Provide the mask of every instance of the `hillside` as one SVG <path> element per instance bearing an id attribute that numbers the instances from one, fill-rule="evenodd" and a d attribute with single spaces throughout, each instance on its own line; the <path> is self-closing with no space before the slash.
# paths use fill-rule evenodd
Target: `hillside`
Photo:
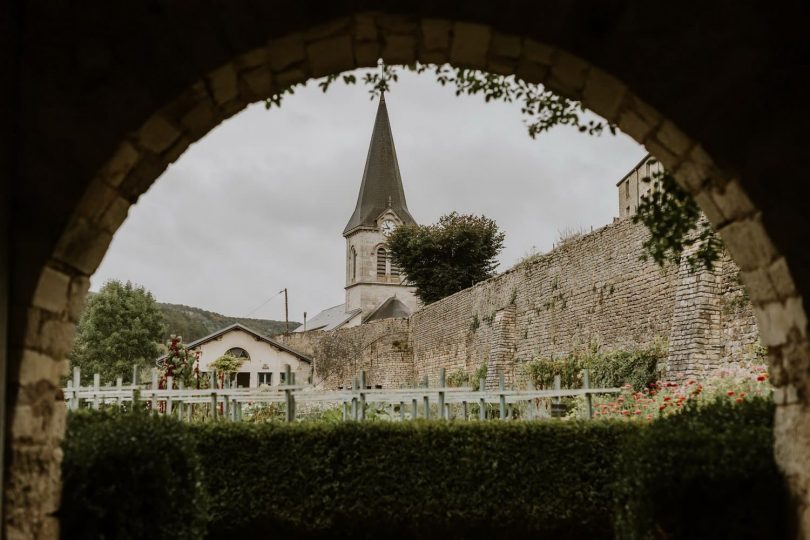
<path id="1" fill-rule="evenodd" d="M 229 317 L 218 313 L 184 305 L 164 303 L 158 303 L 164 315 L 166 328 L 165 341 L 172 334 L 183 336 L 183 342 L 190 342 L 205 336 L 217 330 L 235 323 L 240 323 L 267 336 L 279 335 L 285 331 L 285 321 L 234 317 Z M 301 323 L 290 321 L 290 331 L 294 330 Z"/>

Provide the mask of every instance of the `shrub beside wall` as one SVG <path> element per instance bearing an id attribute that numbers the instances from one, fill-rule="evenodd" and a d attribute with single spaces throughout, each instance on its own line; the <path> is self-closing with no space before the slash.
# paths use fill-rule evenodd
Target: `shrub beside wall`
<path id="1" fill-rule="evenodd" d="M 740 405 L 719 403 L 651 423 L 611 421 L 348 423 L 335 424 L 254 425 L 244 424 L 190 425 L 137 415 L 71 415 L 65 444 L 63 525 L 66 538 L 198 538 L 205 519 L 210 538 L 318 538 L 322 537 L 395 538 L 468 538 L 472 537 L 645 538 L 662 534 L 669 538 L 779 537 L 785 503 L 783 486 L 772 456 L 772 405 L 762 399 Z"/>

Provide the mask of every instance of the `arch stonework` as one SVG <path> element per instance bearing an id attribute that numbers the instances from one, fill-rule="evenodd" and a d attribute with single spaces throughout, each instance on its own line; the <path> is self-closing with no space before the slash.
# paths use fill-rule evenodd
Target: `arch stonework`
<path id="1" fill-rule="evenodd" d="M 34 95 L 21 102 L 20 117 L 34 126 L 22 129 L 20 177 L 31 181 L 30 187 L 12 188 L 12 201 L 45 208 L 32 213 L 32 223 L 12 223 L 12 253 L 20 252 L 10 264 L 13 287 L 10 312 L 8 408 L 4 497 L 5 531 L 8 539 L 58 536 L 60 445 L 66 412 L 61 402 L 58 379 L 67 372 L 67 355 L 89 282 L 131 205 L 188 146 L 244 107 L 297 83 L 374 64 L 380 56 L 388 63 L 449 63 L 518 77 L 579 101 L 627 133 L 662 161 L 693 196 L 719 232 L 741 272 L 757 314 L 762 341 L 768 348 L 777 405 L 776 456 L 796 498 L 798 533 L 810 538 L 810 347 L 807 334 L 808 257 L 795 244 L 808 237 L 807 217 L 777 210 L 794 195 L 762 184 L 784 171 L 772 165 L 776 158 L 750 159 L 748 137 L 779 158 L 809 138 L 800 134 L 791 149 L 779 147 L 780 137 L 760 131 L 744 134 L 735 115 L 753 114 L 756 100 L 717 92 L 718 88 L 683 83 L 673 69 L 670 47 L 685 55 L 691 49 L 665 29 L 651 51 L 636 50 L 642 59 L 622 55 L 621 30 L 626 21 L 655 24 L 668 15 L 678 25 L 690 20 L 680 13 L 645 12 L 629 1 L 623 14 L 601 13 L 611 30 L 606 38 L 584 7 L 545 6 L 535 26 L 520 9 L 471 8 L 462 2 L 444 2 L 438 10 L 398 5 L 387 12 L 354 12 L 350 5 L 285 13 L 279 17 L 254 3 L 235 2 L 224 15 L 208 8 L 194 15 L 175 5 L 180 14 L 136 12 L 142 23 L 128 25 L 99 5 L 96 21 L 106 20 L 109 31 L 65 37 L 72 46 L 67 67 L 78 66 L 86 96 L 73 86 L 61 88 L 67 107 L 48 102 L 48 90 L 32 84 L 35 76 L 52 75 L 52 84 L 72 76 L 62 65 L 64 50 L 33 55 L 31 68 L 21 68 L 22 84 Z M 55 171 L 72 167 L 64 197 L 55 201 L 31 201 L 30 193 L 61 181 Z M 123 62 L 125 67 L 108 80 L 100 75 L 114 60 Z M 733 89 L 741 78 L 729 70 L 715 78 L 731 82 L 720 90 Z M 126 47 L 136 47 L 146 59 L 146 66 L 126 72 L 139 61 Z M 641 79 L 640 59 L 651 63 L 652 82 Z M 767 122 L 759 118 L 750 121 L 752 130 L 763 129 Z M 45 29 L 60 14 L 43 14 Z M 743 25 L 757 14 L 736 13 Z M 695 22 L 713 22 L 714 10 Z M 54 146 L 25 147 L 41 140 Z M 177 21 L 193 20 L 188 29 Z M 744 54 L 728 60 L 742 63 Z M 746 64 L 755 73 L 760 65 Z M 82 28 L 81 19 L 70 28 Z"/>

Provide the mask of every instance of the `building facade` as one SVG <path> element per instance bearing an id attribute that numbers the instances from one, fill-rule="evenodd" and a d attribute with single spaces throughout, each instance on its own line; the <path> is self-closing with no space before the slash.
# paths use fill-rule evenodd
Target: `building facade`
<path id="1" fill-rule="evenodd" d="M 643 196 L 649 192 L 653 186 L 653 182 L 643 180 L 646 178 L 652 179 L 656 174 L 663 172 L 663 166 L 654 158 L 648 154 L 616 184 L 618 189 L 619 209 L 619 218 L 622 219 L 629 217 L 635 214 Z"/>
<path id="2" fill-rule="evenodd" d="M 311 358 L 281 343 L 240 324 L 234 324 L 188 344 L 189 351 L 197 355 L 199 372 L 211 372 L 210 364 L 222 356 L 228 354 L 244 361 L 232 379 L 238 387 L 253 388 L 262 385 L 275 386 L 286 383 L 285 378 L 286 366 L 289 365 L 297 383 L 311 382 L 312 362 Z"/>

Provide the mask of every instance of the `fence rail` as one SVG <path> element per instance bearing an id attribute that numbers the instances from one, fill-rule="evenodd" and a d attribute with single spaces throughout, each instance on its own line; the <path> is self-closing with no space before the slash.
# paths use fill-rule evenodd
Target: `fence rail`
<path id="1" fill-rule="evenodd" d="M 296 420 L 296 403 L 318 403 L 342 406 L 343 420 L 365 420 L 367 404 L 399 407 L 399 420 L 414 419 L 419 417 L 430 418 L 434 407 L 438 418 L 447 419 L 452 417 L 451 405 L 461 405 L 461 410 L 456 417 L 470 418 L 470 405 L 477 405 L 479 419 L 486 419 L 489 407 L 497 405 L 499 419 L 508 419 L 515 404 L 526 403 L 528 420 L 548 416 L 540 406 L 541 399 L 551 404 L 552 413 L 563 397 L 586 396 L 586 406 L 583 414 L 587 419 L 593 416 L 592 395 L 620 393 L 621 388 L 590 388 L 588 371 L 584 369 L 582 389 L 561 389 L 559 376 L 555 377 L 553 389 L 534 389 L 531 385 L 525 390 L 507 389 L 501 373 L 498 390 L 487 390 L 485 378 L 479 380 L 479 391 L 469 387 L 447 387 L 445 379 L 445 369 L 439 370 L 439 386 L 429 387 L 426 376 L 420 387 L 395 389 L 374 389 L 367 387 L 365 371 L 354 378 L 352 388 L 337 390 L 318 390 L 312 385 L 285 384 L 255 388 L 234 388 L 226 379 L 224 387 L 217 388 L 216 372 L 210 373 L 213 387 L 204 389 L 184 388 L 182 384 L 176 385 L 170 376 L 165 381 L 162 389 L 157 371 L 153 369 L 151 384 L 138 383 L 137 373 L 133 372 L 133 383 L 125 386 L 119 377 L 115 385 L 101 386 L 99 373 L 94 375 L 93 386 L 80 386 L 81 374 L 79 368 L 74 368 L 73 378 L 63 390 L 65 400 L 71 411 L 87 406 L 97 410 L 102 406 L 122 406 L 126 403 L 147 402 L 155 412 L 190 420 L 195 408 L 202 408 L 210 419 L 241 420 L 245 404 L 285 404 L 287 422 Z M 290 367 L 285 366 L 285 381 L 292 381 Z"/>

